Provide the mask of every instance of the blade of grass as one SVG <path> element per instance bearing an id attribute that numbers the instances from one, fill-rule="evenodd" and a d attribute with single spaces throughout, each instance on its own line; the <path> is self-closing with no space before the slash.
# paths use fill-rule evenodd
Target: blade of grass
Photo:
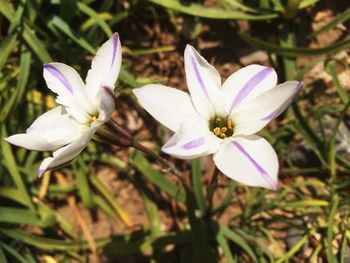
<path id="1" fill-rule="evenodd" d="M 200 166 L 200 158 L 195 158 L 197 159 L 192 160 L 191 164 L 192 172 L 192 179 L 193 189 L 196 201 L 199 208 L 201 212 L 202 216 L 206 215 L 208 209 L 208 205 L 207 200 L 206 200 L 204 195 L 202 182 L 201 180 L 202 176 Z"/>
<path id="2" fill-rule="evenodd" d="M 250 257 L 254 262 L 258 262 L 257 258 L 253 250 L 244 238 L 243 238 L 238 234 L 232 230 L 223 225 L 220 225 L 220 228 L 224 236 L 225 236 L 231 240 L 234 243 L 243 249 Z"/>
<path id="3" fill-rule="evenodd" d="M 334 220 L 335 216 L 338 211 L 339 198 L 336 196 L 334 196 L 329 215 L 327 223 L 327 238 L 325 239 L 326 245 L 325 244 L 326 249 L 326 253 L 328 261 L 329 262 L 336 262 L 336 259 L 333 253 L 333 240 L 334 234 L 333 236 Z"/>
<path id="4" fill-rule="evenodd" d="M 198 4 L 191 4 L 187 5 L 178 0 L 147 0 L 155 4 L 160 5 L 166 8 L 176 11 L 191 15 L 198 17 L 202 17 L 216 19 L 231 19 L 254 20 L 265 20 L 277 18 L 278 14 L 274 13 L 262 14 L 251 14 L 237 11 L 227 10 L 215 8 L 206 7 L 202 5 Z"/>
<path id="5" fill-rule="evenodd" d="M 133 164 L 140 173 L 147 177 L 148 181 L 149 180 L 159 188 L 166 193 L 171 197 L 181 202 L 185 202 L 185 196 L 180 187 L 177 187 L 167 180 L 162 173 L 154 169 L 150 163 L 148 161 L 143 155 L 140 151 L 135 151 L 131 157 Z"/>
<path id="6" fill-rule="evenodd" d="M 26 205 L 26 206 L 32 210 L 34 210 L 34 206 L 31 201 L 31 199 L 28 193 L 25 185 L 17 168 L 17 165 L 11 149 L 9 144 L 5 140 L 1 140 L 0 144 L 5 162 L 9 172 L 14 182 L 23 201 Z M 1 130 L 1 138 L 6 138 L 7 134 L 5 125 L 2 125 Z"/>
<path id="7" fill-rule="evenodd" d="M 284 255 L 277 260 L 276 263 L 288 262 L 288 260 L 302 248 L 307 241 L 309 236 L 306 234 Z"/>
<path id="8" fill-rule="evenodd" d="M 17 34 L 15 33 L 8 35 L 3 39 L 2 40 L 0 46 L 0 69 L 1 71 L 4 65 L 7 60 L 8 56 L 12 53 L 17 45 Z"/>
<path id="9" fill-rule="evenodd" d="M 131 227 L 133 224 L 131 219 L 129 215 L 128 214 L 117 201 L 115 198 L 106 187 L 96 176 L 92 174 L 89 178 L 92 184 L 105 199 L 106 199 L 116 212 L 117 214 L 123 222 L 124 223 L 125 223 L 127 227 Z"/>
<path id="10" fill-rule="evenodd" d="M 229 246 L 226 240 L 223 232 L 221 227 L 216 223 L 212 221 L 210 221 L 209 224 L 211 231 L 213 234 L 217 242 L 221 248 L 224 253 L 225 257 L 225 262 L 232 263 L 236 262 L 235 261 L 233 257 Z"/>
<path id="11" fill-rule="evenodd" d="M 95 204 L 94 204 L 92 196 L 91 188 L 88 182 L 89 170 L 82 158 L 78 158 L 76 162 L 73 163 L 73 172 L 75 176 L 76 180 L 76 184 L 78 189 L 79 195 L 85 208 L 89 209 L 93 208 Z"/>
<path id="12" fill-rule="evenodd" d="M 317 36 L 330 30 L 338 25 L 338 24 L 343 23 L 350 19 L 350 7 L 346 9 L 346 10 L 331 21 L 317 30 L 313 32 L 307 36 L 307 39 L 311 39 Z"/>
<path id="13" fill-rule="evenodd" d="M 265 50 L 269 52 L 274 53 L 281 56 L 290 57 L 316 56 L 333 54 L 346 49 L 350 48 L 350 39 L 346 39 L 341 41 L 338 41 L 326 47 L 320 48 L 315 48 L 297 47 L 299 48 L 291 47 L 283 47 L 255 38 L 243 33 L 237 33 L 244 42 L 259 49 Z"/>
<path id="14" fill-rule="evenodd" d="M 28 263 L 26 259 L 14 248 L 9 245 L 8 245 L 5 243 L 4 242 L 0 242 L 0 247 L 2 247 L 4 251 L 5 251 L 9 254 L 19 262 L 24 263 Z"/>

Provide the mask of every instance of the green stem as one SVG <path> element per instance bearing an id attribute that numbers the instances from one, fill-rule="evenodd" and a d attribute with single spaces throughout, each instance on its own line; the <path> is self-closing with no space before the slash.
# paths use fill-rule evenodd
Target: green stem
<path id="1" fill-rule="evenodd" d="M 218 179 L 221 173 L 219 169 L 216 166 L 215 169 L 213 173 L 212 177 L 207 189 L 207 195 L 209 203 L 210 209 L 212 206 L 213 196 L 217 187 L 218 183 Z"/>

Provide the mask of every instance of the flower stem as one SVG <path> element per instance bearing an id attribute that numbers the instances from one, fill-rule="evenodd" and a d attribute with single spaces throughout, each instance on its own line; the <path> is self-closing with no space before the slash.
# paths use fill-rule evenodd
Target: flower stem
<path id="1" fill-rule="evenodd" d="M 134 140 L 133 141 L 131 147 L 132 147 L 145 153 L 158 161 L 158 162 L 167 167 L 168 171 L 169 171 L 179 178 L 182 182 L 182 175 L 180 171 L 171 163 L 166 160 L 150 149 L 146 147 Z"/>
<path id="2" fill-rule="evenodd" d="M 207 189 L 207 196 L 210 208 L 211 206 L 212 208 L 212 201 L 214 193 L 217 188 L 218 179 L 221 173 L 219 169 L 216 166 L 211 179 Z"/>

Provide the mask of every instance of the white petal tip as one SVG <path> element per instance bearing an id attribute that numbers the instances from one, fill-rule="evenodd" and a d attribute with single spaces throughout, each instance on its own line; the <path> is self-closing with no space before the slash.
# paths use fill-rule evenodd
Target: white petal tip
<path id="1" fill-rule="evenodd" d="M 41 178 L 46 171 L 45 169 L 39 169 L 38 172 L 38 178 Z"/>

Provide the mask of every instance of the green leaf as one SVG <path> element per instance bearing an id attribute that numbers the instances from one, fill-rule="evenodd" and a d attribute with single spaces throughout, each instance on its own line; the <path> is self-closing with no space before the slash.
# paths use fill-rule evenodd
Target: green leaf
<path id="1" fill-rule="evenodd" d="M 185 202 L 185 196 L 181 189 L 173 184 L 165 178 L 163 174 L 153 168 L 152 166 L 143 155 L 140 151 L 135 151 L 131 157 L 131 159 L 134 165 L 140 173 L 147 177 L 148 181 L 149 180 L 159 188 L 173 198 L 181 202 Z"/>
<path id="2" fill-rule="evenodd" d="M 2 247 L 4 251 L 5 251 L 9 254 L 19 262 L 24 263 L 28 263 L 26 259 L 14 248 L 7 244 L 6 243 L 0 242 L 0 247 Z"/>
<path id="3" fill-rule="evenodd" d="M 330 22 L 323 26 L 319 29 L 315 31 L 307 36 L 308 39 L 311 39 L 317 36 L 330 30 L 338 25 L 338 24 L 343 23 L 350 19 L 350 7 L 343 12 Z"/>
<path id="4" fill-rule="evenodd" d="M 337 196 L 335 196 L 332 204 L 328 219 L 327 224 L 327 237 L 325 241 L 327 242 L 325 246 L 326 248 L 326 253 L 328 261 L 329 262 L 336 262 L 336 258 L 334 257 L 333 250 L 333 240 L 334 234 L 333 236 L 334 220 L 335 216 L 338 211 L 339 197 Z"/>
<path id="5" fill-rule="evenodd" d="M 4 207 L 0 207 L 0 222 L 5 223 L 18 224 L 31 225 L 42 226 L 42 223 L 37 213 L 31 210 L 20 208 Z"/>
<path id="6" fill-rule="evenodd" d="M 131 220 L 129 216 L 118 202 L 114 197 L 113 195 L 106 187 L 95 175 L 91 174 L 89 178 L 92 184 L 99 192 L 110 204 L 116 212 L 119 217 L 123 220 L 123 222 L 130 226 L 132 225 Z"/>
<path id="7" fill-rule="evenodd" d="M 197 158 L 193 160 L 192 161 L 191 165 L 192 169 L 192 177 L 193 189 L 197 204 L 200 209 L 203 216 L 207 213 L 208 205 L 207 200 L 206 200 L 204 195 L 202 181 L 201 182 L 202 175 L 200 167 L 200 158 Z"/>
<path id="8" fill-rule="evenodd" d="M 26 244 L 34 246 L 40 249 L 47 250 L 71 251 L 87 250 L 90 247 L 86 241 L 70 241 L 58 239 L 53 239 L 40 236 L 36 235 L 29 234 L 23 231 L 19 230 L 4 228 L 0 228 L 0 233 L 10 237 L 19 241 Z M 110 239 L 101 239 L 96 241 L 95 239 L 97 247 L 102 247 L 108 243 Z"/>
<path id="9" fill-rule="evenodd" d="M 73 171 L 76 178 L 76 183 L 79 193 L 79 197 L 80 195 L 83 204 L 86 208 L 90 209 L 94 207 L 94 204 L 92 196 L 91 188 L 88 182 L 89 170 L 82 158 L 78 158 L 76 162 L 73 163 Z"/>
<path id="10" fill-rule="evenodd" d="M 93 55 L 95 55 L 96 51 L 95 48 L 90 45 L 80 34 L 75 31 L 63 20 L 59 17 L 57 16 L 53 16 L 49 23 L 52 24 L 65 34 L 76 43 L 87 51 L 91 53 Z"/>
<path id="11" fill-rule="evenodd" d="M 31 199 L 28 193 L 25 185 L 17 168 L 17 165 L 11 149 L 9 143 L 2 139 L 1 141 L 0 139 L 0 144 L 5 162 L 7 167 L 14 182 L 18 190 L 20 196 L 27 206 L 32 210 L 34 210 L 34 207 L 31 201 Z M 7 136 L 5 125 L 2 125 L 1 130 L 1 138 L 6 138 Z"/>
<path id="12" fill-rule="evenodd" d="M 216 19 L 231 19 L 254 20 L 265 20 L 277 18 L 278 14 L 274 13 L 262 14 L 251 14 L 237 11 L 227 10 L 215 8 L 206 7 L 202 5 L 198 4 L 184 4 L 179 0 L 147 0 L 155 4 L 157 4 L 169 9 L 191 15 L 199 17 L 209 18 Z"/>
<path id="13" fill-rule="evenodd" d="M 32 55 L 29 51 L 26 45 L 22 44 L 21 47 L 20 66 L 19 70 L 19 74 L 16 91 L 16 98 L 13 107 L 14 109 L 23 99 L 23 98 L 26 88 L 30 71 L 30 67 Z"/>
<path id="14" fill-rule="evenodd" d="M 86 5 L 80 2 L 77 2 L 77 5 L 80 11 L 81 11 L 92 18 L 95 22 L 97 24 L 98 24 L 108 37 L 111 37 L 113 33 L 109 26 L 108 25 L 100 16 L 100 14 L 96 13 L 93 9 Z"/>
<path id="15" fill-rule="evenodd" d="M 307 241 L 308 239 L 308 234 L 306 234 L 284 255 L 277 260 L 276 263 L 288 262 L 288 260 L 302 248 Z"/>
<path id="16" fill-rule="evenodd" d="M 243 249 L 251 258 L 254 262 L 256 262 L 258 261 L 255 254 L 249 244 L 238 234 L 226 227 L 227 226 L 220 225 L 220 228 L 223 234 L 237 245 Z"/>
<path id="17" fill-rule="evenodd" d="M 346 39 L 341 41 L 337 41 L 337 42 L 327 47 L 321 48 L 312 48 L 300 47 L 296 48 L 292 47 L 283 47 L 255 38 L 243 33 L 237 33 L 241 38 L 244 41 L 252 46 L 281 56 L 290 57 L 316 56 L 323 55 L 327 55 L 341 51 L 350 48 L 350 39 Z"/>
<path id="18" fill-rule="evenodd" d="M 225 241 L 225 237 L 221 227 L 216 223 L 212 221 L 210 221 L 209 224 L 212 232 L 214 233 L 216 241 L 217 241 L 219 245 L 222 249 L 224 253 L 225 257 L 225 261 L 226 261 L 230 263 L 236 262 L 235 261 L 233 257 L 229 246 L 226 240 Z"/>
<path id="19" fill-rule="evenodd" d="M 18 34 L 14 33 L 10 35 L 8 35 L 1 41 L 0 48 L 0 70 L 2 69 L 8 57 L 15 48 L 17 45 L 17 35 Z"/>
<path id="20" fill-rule="evenodd" d="M 8 262 L 6 258 L 5 254 L 0 244 L 0 262 L 7 263 Z"/>
<path id="21" fill-rule="evenodd" d="M 45 47 L 45 44 L 38 38 L 37 37 L 30 27 L 25 23 L 24 22 L 24 27 L 22 35 L 23 39 L 25 40 L 28 45 L 38 57 L 41 61 L 44 64 L 52 61 L 52 59 Z"/>

